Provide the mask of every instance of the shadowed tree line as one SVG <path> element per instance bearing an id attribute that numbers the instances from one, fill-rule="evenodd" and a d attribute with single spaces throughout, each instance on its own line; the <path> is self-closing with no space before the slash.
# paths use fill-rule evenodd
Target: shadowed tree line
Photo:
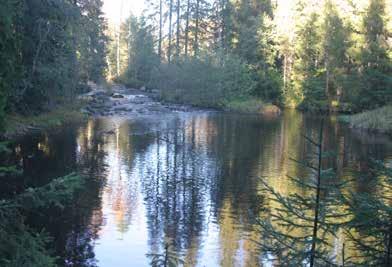
<path id="1" fill-rule="evenodd" d="M 104 34 L 106 23 L 101 12 L 102 0 L 6 0 L 1 3 L 0 14 L 0 70 L 1 118 L 5 117 L 3 112 L 17 112 L 22 113 L 39 112 L 54 108 L 57 104 L 74 100 L 77 93 L 85 89 L 88 80 L 98 82 L 103 80 L 106 64 L 106 48 L 107 38 Z"/>

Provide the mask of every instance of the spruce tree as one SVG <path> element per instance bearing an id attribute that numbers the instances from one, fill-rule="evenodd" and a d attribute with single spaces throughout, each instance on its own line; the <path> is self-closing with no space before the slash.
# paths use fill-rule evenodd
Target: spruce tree
<path id="1" fill-rule="evenodd" d="M 375 107 L 389 103 L 392 101 L 392 81 L 391 77 L 392 67 L 391 59 L 388 54 L 388 48 L 390 51 L 390 46 L 387 39 L 390 34 L 386 26 L 387 18 L 385 0 L 371 0 L 363 19 L 363 25 L 364 43 L 361 52 L 361 66 L 360 73 L 362 80 L 362 85 L 359 102 L 362 108 L 370 108 Z"/>
<path id="2" fill-rule="evenodd" d="M 293 74 L 292 78 L 293 82 L 291 90 L 288 90 L 287 95 L 285 96 L 287 104 L 291 106 L 297 106 L 304 102 L 308 103 L 312 101 L 320 101 L 325 99 L 325 92 L 321 78 L 320 72 L 321 68 L 321 46 L 320 48 L 321 38 L 320 23 L 319 16 L 314 12 L 308 15 L 304 13 L 304 9 L 299 7 L 298 13 L 305 18 L 304 24 L 300 23 L 297 27 L 295 48 L 296 56 L 294 59 Z"/>
<path id="3" fill-rule="evenodd" d="M 322 51 L 325 69 L 325 92 L 326 100 L 340 100 L 344 90 L 344 84 L 346 69 L 345 69 L 347 62 L 347 52 L 349 45 L 349 41 L 348 39 L 349 33 L 338 13 L 335 4 L 330 0 L 325 1 L 324 14 L 324 21 L 322 26 L 323 34 L 323 38 Z"/>
<path id="4" fill-rule="evenodd" d="M 323 136 L 323 123 L 322 123 L 317 141 L 309 137 L 304 137 L 312 148 L 312 154 L 317 156 L 303 161 L 294 160 L 296 163 L 310 171 L 310 176 L 299 178 L 290 176 L 289 179 L 303 191 L 303 194 L 297 193 L 291 193 L 287 196 L 282 195 L 273 188 L 266 182 L 262 180 L 265 187 L 265 194 L 269 196 L 268 200 L 276 204 L 276 207 L 268 212 L 269 216 L 259 220 L 263 239 L 259 243 L 262 252 L 266 255 L 272 254 L 273 260 L 281 266 L 331 266 L 335 265 L 334 259 L 330 252 L 331 245 L 327 237 L 335 235 L 337 229 L 341 223 L 339 221 L 342 215 L 337 213 L 339 202 L 340 189 L 343 185 L 336 181 L 335 172 L 330 168 L 325 168 L 324 162 L 326 158 L 330 157 L 334 154 L 324 151 L 323 145 L 324 141 Z"/>
<path id="5" fill-rule="evenodd" d="M 365 178 L 369 187 L 376 190 L 369 192 L 354 192 L 344 195 L 344 203 L 348 206 L 352 219 L 346 224 L 346 233 L 353 243 L 353 249 L 359 252 L 360 256 L 354 257 L 351 260 L 355 266 L 381 266 L 386 267 L 392 265 L 392 172 L 392 168 L 381 161 L 372 160 L 371 165 L 371 173 Z"/>

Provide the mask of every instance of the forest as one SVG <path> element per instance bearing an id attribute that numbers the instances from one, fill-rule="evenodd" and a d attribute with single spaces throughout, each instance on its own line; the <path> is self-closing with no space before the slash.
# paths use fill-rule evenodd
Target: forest
<path id="1" fill-rule="evenodd" d="M 388 0 L 144 0 L 144 10 L 139 14 L 127 13 L 116 24 L 105 15 L 104 5 L 116 5 L 102 0 L 0 0 L 0 266 L 131 266 L 171 266 L 273 266 L 326 266 L 392 266 L 392 214 L 391 210 L 392 168 L 392 2 Z M 137 251 L 123 256 L 117 265 L 111 256 L 95 249 L 108 238 L 108 251 L 116 255 L 122 251 L 109 246 L 115 243 L 105 232 L 124 234 L 139 222 L 144 231 L 134 232 L 134 236 L 145 235 L 149 248 L 138 254 L 142 242 L 129 245 Z M 205 222 L 208 216 L 216 226 L 217 230 Z M 216 239 L 223 243 L 219 248 L 210 243 Z M 222 250 L 219 257 L 212 253 Z"/>
<path id="2" fill-rule="evenodd" d="M 110 26 L 103 17 L 101 1 L 28 1 L 6 0 L 1 9 L 1 85 L 3 114 L 14 112 L 41 112 L 69 99 L 85 89 L 87 81 L 102 82 L 106 79 L 117 81 L 138 88 L 143 86 L 160 89 L 164 98 L 204 106 L 220 107 L 245 106 L 251 98 L 283 107 L 293 107 L 306 110 L 326 112 L 333 111 L 352 113 L 384 106 L 391 101 L 391 37 L 390 6 L 384 1 L 332 1 L 287 1 L 208 1 L 202 0 L 190 1 L 149 1 L 141 17 L 130 16 L 118 26 Z"/>
<path id="3" fill-rule="evenodd" d="M 385 105 L 391 101 L 391 62 L 389 8 L 383 1 L 254 1 L 150 1 L 147 11 L 139 19 L 131 15 L 117 30 L 111 31 L 112 37 L 109 43 L 109 76 L 133 86 L 145 85 L 164 90 L 165 97 L 178 101 L 190 102 L 204 106 L 222 106 L 253 98 L 283 106 L 323 112 L 336 111 L 352 113 Z M 192 78 L 196 72 L 199 79 Z"/>

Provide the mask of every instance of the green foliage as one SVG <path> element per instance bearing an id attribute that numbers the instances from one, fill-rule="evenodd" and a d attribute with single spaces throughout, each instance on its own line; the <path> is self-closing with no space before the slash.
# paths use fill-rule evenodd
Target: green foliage
<path id="1" fill-rule="evenodd" d="M 328 252 L 332 246 L 328 241 L 328 236 L 334 236 L 338 228 L 342 222 L 338 222 L 344 215 L 338 213 L 341 184 L 337 182 L 333 169 L 327 168 L 323 168 L 322 163 L 326 158 L 334 156 L 328 152 L 323 151 L 323 128 L 322 126 L 319 135 L 318 141 L 315 141 L 309 137 L 305 137 L 311 146 L 316 149 L 313 154 L 317 156 L 313 159 L 308 159 L 304 161 L 294 161 L 310 171 L 310 177 L 305 178 L 289 177 L 291 181 L 297 185 L 299 192 L 290 192 L 288 196 L 285 196 L 276 191 L 264 181 L 265 192 L 275 209 L 269 212 L 269 218 L 263 218 L 259 220 L 263 237 L 259 244 L 262 251 L 267 254 L 272 253 L 275 260 L 283 266 L 334 266 L 334 257 Z"/>
<path id="2" fill-rule="evenodd" d="M 86 0 L 78 0 L 81 11 L 81 15 L 79 15 L 80 24 L 76 26 L 81 30 L 77 38 L 77 51 L 79 55 L 80 73 L 80 79 L 84 82 L 89 80 L 98 83 L 103 82 L 105 76 L 106 64 L 106 58 L 108 38 L 105 33 L 107 27 L 102 11 L 103 1 L 99 0 L 98 1 Z"/>
<path id="3" fill-rule="evenodd" d="M 19 175 L 21 174 L 21 170 L 14 165 L 7 166 L 9 165 L 5 166 L 0 166 L 0 179 L 4 177 L 11 176 Z M 8 147 L 9 143 L 7 142 L 0 142 L 0 154 L 7 154 L 11 153 L 11 152 Z"/>
<path id="4" fill-rule="evenodd" d="M 154 42 L 151 27 L 147 25 L 144 18 L 139 19 L 131 15 L 124 23 L 122 36 L 126 36 L 125 40 L 128 46 L 128 62 L 126 70 L 121 76 L 119 80 L 129 86 L 139 88 L 143 85 L 150 82 L 153 68 L 158 65 L 158 56 L 154 50 Z"/>
<path id="5" fill-rule="evenodd" d="M 268 255 L 271 260 L 276 260 L 282 266 L 391 266 L 392 260 L 392 208 L 391 204 L 392 196 L 392 170 L 390 163 L 374 160 L 370 161 L 370 172 L 364 179 L 371 191 L 366 192 L 349 192 L 345 184 L 352 181 L 342 182 L 337 181 L 333 169 L 321 169 L 322 162 L 335 154 L 322 151 L 322 143 L 306 137 L 311 144 L 319 148 L 315 153 L 318 159 L 318 165 L 312 159 L 297 163 L 312 171 L 314 179 L 309 179 L 289 177 L 297 186 L 298 192 L 290 192 L 287 197 L 273 189 L 267 182 L 263 182 L 268 199 L 273 207 L 268 216 L 259 219 L 263 239 L 258 243 L 262 251 Z M 345 241 L 342 250 L 331 253 L 331 248 L 335 248 L 333 241 L 339 232 L 344 233 Z M 345 257 L 344 250 L 348 245 L 355 252 Z M 314 250 L 314 263 L 311 259 Z M 337 262 L 339 255 L 341 261 Z"/>
<path id="6" fill-rule="evenodd" d="M 360 10 L 358 4 L 341 2 L 354 10 L 348 11 L 340 8 L 340 1 L 328 0 L 323 1 L 324 9 L 320 12 L 321 3 L 317 8 L 309 7 L 308 1 L 298 1 L 295 18 L 297 22 L 295 38 L 292 42 L 294 55 L 289 55 L 293 62 L 293 70 L 288 74 L 291 83 L 285 91 L 284 98 L 286 104 L 292 106 L 298 106 L 305 109 L 312 109 L 327 111 L 337 109 L 341 103 L 345 106 L 350 105 L 354 111 L 382 106 L 391 101 L 391 60 L 389 55 L 390 47 L 387 39 L 390 34 L 387 29 L 388 17 L 385 13 L 386 11 L 385 1 L 372 0 L 364 1 L 368 6 L 365 11 Z M 362 26 L 357 24 L 362 18 Z M 344 15 L 351 15 L 351 17 L 344 17 Z"/>
<path id="7" fill-rule="evenodd" d="M 80 176 L 79 176 L 74 173 L 53 180 L 48 184 L 44 186 L 37 188 L 28 188 L 22 193 L 17 196 L 13 201 L 23 209 L 28 210 L 40 209 L 50 207 L 54 207 L 58 208 L 63 209 L 64 207 L 71 198 L 72 195 L 83 187 L 83 182 Z"/>
<path id="8" fill-rule="evenodd" d="M 20 15 L 20 11 L 23 6 L 21 1 L 13 0 L 6 0 L 2 2 L 0 10 L 0 129 L 3 129 L 4 125 L 5 109 L 7 102 L 9 93 L 10 94 L 14 79 L 21 74 L 18 73 L 20 58 L 17 52 L 20 45 L 18 29 L 15 23 L 18 19 Z"/>
<path id="9" fill-rule="evenodd" d="M 350 126 L 354 128 L 372 130 L 392 134 L 392 106 L 384 106 L 386 107 L 379 108 L 374 110 L 368 111 L 353 115 L 349 116 L 341 116 L 341 120 L 346 122 L 350 124 Z"/>
<path id="10" fill-rule="evenodd" d="M 176 64 L 172 64 L 168 65 L 162 64 L 153 77 L 151 84 L 152 87 L 157 87 L 161 89 L 161 95 L 163 99 L 170 101 L 186 103 L 190 103 L 194 105 L 212 107 L 223 107 L 224 102 L 247 96 L 254 90 L 255 83 L 252 77 L 252 72 L 247 65 L 242 62 L 238 57 L 230 56 L 219 57 L 203 56 L 199 58 L 186 59 Z"/>
<path id="11" fill-rule="evenodd" d="M 266 103 L 259 99 L 252 97 L 247 97 L 243 99 L 236 99 L 229 101 L 225 101 L 223 104 L 224 109 L 231 111 L 234 111 L 244 113 L 252 113 L 273 114 L 280 114 L 280 109 L 277 107 L 271 104 Z"/>
<path id="12" fill-rule="evenodd" d="M 391 79 L 392 66 L 391 59 L 388 54 L 388 49 L 391 49 L 387 39 L 390 34 L 385 26 L 386 22 L 386 8 L 384 0 L 370 0 L 370 4 L 363 19 L 364 42 L 361 52 L 361 67 L 363 68 L 360 75 L 362 84 L 358 100 L 361 107 L 367 109 L 390 103 L 392 100 L 392 77 Z"/>
<path id="13" fill-rule="evenodd" d="M 160 14 L 159 5 L 151 3 L 151 9 L 147 15 L 140 18 L 130 17 L 123 23 L 119 32 L 113 32 L 114 39 L 109 52 L 109 58 L 111 69 L 117 70 L 114 80 L 124 83 L 131 87 L 140 87 L 144 85 L 161 89 L 163 100 L 181 102 L 210 107 L 222 107 L 230 101 L 253 97 L 269 101 L 279 102 L 281 98 L 281 75 L 276 68 L 277 52 L 273 38 L 274 28 L 272 20 L 273 6 L 270 0 L 256 1 L 240 1 L 236 2 L 228 1 L 215 2 L 199 0 L 191 0 L 186 2 L 185 8 L 181 5 L 183 17 L 175 18 L 180 25 L 178 35 L 170 31 L 164 39 L 159 35 L 154 39 L 154 30 L 160 30 L 164 25 L 173 32 L 173 25 L 167 25 L 166 16 L 173 16 L 172 11 L 177 8 L 173 1 L 163 1 L 164 8 L 169 9 L 163 16 L 163 25 L 155 19 Z M 154 51 L 156 42 L 158 42 L 158 52 Z M 185 23 L 185 29 L 182 29 L 181 21 Z M 184 41 L 180 30 L 184 31 Z M 159 52 L 167 51 L 166 55 Z M 167 63 L 162 59 L 166 56 Z M 173 10 L 169 8 L 172 4 Z"/>
<path id="14" fill-rule="evenodd" d="M 345 202 L 349 207 L 350 212 L 353 214 L 353 219 L 347 225 L 347 234 L 354 243 L 355 248 L 363 253 L 359 258 L 354 256 L 351 260 L 355 262 L 356 266 L 391 266 L 392 262 L 392 206 L 391 202 L 392 196 L 392 168 L 379 161 L 373 161 L 371 164 L 372 168 L 371 177 L 367 177 L 370 188 L 377 188 L 377 194 L 364 192 L 360 193 L 351 193 L 345 198 Z"/>
<path id="15" fill-rule="evenodd" d="M 84 0 L 71 1 L 63 0 L 56 1 L 48 0 L 6 0 L 0 11 L 0 62 L 0 109 L 19 112 L 41 111 L 54 108 L 57 103 L 73 99 L 83 83 L 89 80 L 97 81 L 102 78 L 105 66 L 106 38 L 103 33 L 105 26 L 101 11 L 102 1 Z"/>
<path id="16" fill-rule="evenodd" d="M 63 209 L 69 202 L 72 198 L 75 192 L 81 189 L 83 185 L 83 179 L 74 173 L 69 175 L 59 178 L 53 180 L 44 186 L 35 188 L 27 188 L 23 192 L 16 194 L 10 198 L 4 199 L 0 199 L 0 265 L 6 267 L 28 267 L 55 266 L 56 259 L 48 248 L 51 240 L 43 229 L 36 229 L 29 227 L 26 223 L 26 217 L 35 215 L 51 208 Z M 15 167 L 1 167 L 2 170 L 6 170 L 6 175 L 12 177 L 20 175 L 22 172 Z M 0 143 L 0 151 L 7 154 L 10 153 L 6 143 Z"/>
<path id="17" fill-rule="evenodd" d="M 347 54 L 350 43 L 348 39 L 349 35 L 349 31 L 344 24 L 331 0 L 327 0 L 324 7 L 325 17 L 323 23 L 323 35 L 322 54 L 325 64 L 324 63 L 325 80 L 325 95 L 330 99 L 336 99 L 340 100 L 342 93 L 349 91 L 343 86 L 345 85 L 344 80 L 346 80 Z"/>
<path id="18" fill-rule="evenodd" d="M 22 221 L 21 215 L 12 207 L 4 207 L 4 203 L 0 203 L 0 222 L 1 220 L 0 229 L 0 265 L 6 267 L 11 267 L 18 266 L 25 267 L 56 266 L 55 261 L 55 257 L 51 256 L 47 249 L 47 245 L 50 241 L 50 239 L 46 233 L 42 232 L 37 232 L 25 226 Z"/>
<path id="19" fill-rule="evenodd" d="M 48 235 L 41 229 L 35 229 L 31 228 L 25 224 L 25 217 L 28 213 L 30 216 L 49 208 L 58 208 L 63 209 L 70 200 L 76 191 L 82 189 L 83 181 L 78 175 L 71 174 L 54 180 L 45 186 L 37 188 L 28 188 L 22 193 L 11 199 L 0 201 L 0 266 L 27 266 L 31 267 L 50 266 L 55 266 L 55 259 L 47 249 L 51 241 Z"/>
<path id="20" fill-rule="evenodd" d="M 286 104 L 297 106 L 308 99 L 320 100 L 325 98 L 325 93 L 321 79 L 321 74 L 319 65 L 321 52 L 320 41 L 321 41 L 319 17 L 316 13 L 312 13 L 306 20 L 304 25 L 299 26 L 299 29 L 297 34 L 299 40 L 296 44 L 297 57 L 293 67 L 293 79 L 292 90 L 288 91 L 285 97 Z"/>

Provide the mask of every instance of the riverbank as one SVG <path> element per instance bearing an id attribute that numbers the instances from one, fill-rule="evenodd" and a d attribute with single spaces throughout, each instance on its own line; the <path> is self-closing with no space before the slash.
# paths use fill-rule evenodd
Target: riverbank
<path id="1" fill-rule="evenodd" d="M 159 90 L 153 90 L 159 92 L 157 95 L 157 99 L 162 102 L 178 104 L 185 105 L 189 105 L 200 108 L 209 108 L 231 112 L 245 113 L 250 114 L 281 115 L 281 109 L 277 106 L 271 103 L 267 103 L 260 99 L 252 97 L 246 97 L 230 100 L 223 100 L 219 98 L 209 97 L 199 94 L 193 94 L 189 92 L 185 92 L 178 90 L 165 91 Z"/>
<path id="2" fill-rule="evenodd" d="M 153 93 L 135 89 L 131 89 L 119 84 L 114 84 L 109 87 L 96 85 L 91 87 L 91 91 L 81 95 L 71 103 L 57 106 L 57 108 L 47 112 L 34 115 L 10 114 L 6 116 L 5 123 L 5 130 L 0 137 L 4 140 L 13 140 L 33 133 L 56 130 L 65 125 L 82 122 L 90 117 L 115 116 L 119 116 L 133 118 L 144 116 L 181 111 L 190 111 L 196 109 L 190 105 L 169 104 L 163 103 L 157 100 L 157 98 Z"/>
<path id="3" fill-rule="evenodd" d="M 55 129 L 59 127 L 67 124 L 81 122 L 87 119 L 89 117 L 81 112 L 80 113 L 81 108 L 86 104 L 83 101 L 75 100 L 76 102 L 69 104 L 60 105 L 54 110 L 36 115 L 32 115 L 10 114 L 6 116 L 5 123 L 5 130 L 1 137 L 4 139 L 13 139 L 21 137 L 35 132 L 39 132 L 51 130 Z"/>
<path id="4" fill-rule="evenodd" d="M 242 100 L 237 100 L 226 102 L 223 106 L 224 110 L 229 111 L 243 113 L 257 114 L 270 115 L 280 115 L 281 113 L 281 109 L 277 106 L 273 104 L 269 103 L 265 103 L 265 102 L 259 99 L 251 98 Z"/>
<path id="5" fill-rule="evenodd" d="M 353 128 L 366 130 L 378 132 L 387 134 L 392 135 L 392 106 L 386 106 L 381 108 L 352 115 L 340 116 L 340 120 L 349 124 Z"/>

